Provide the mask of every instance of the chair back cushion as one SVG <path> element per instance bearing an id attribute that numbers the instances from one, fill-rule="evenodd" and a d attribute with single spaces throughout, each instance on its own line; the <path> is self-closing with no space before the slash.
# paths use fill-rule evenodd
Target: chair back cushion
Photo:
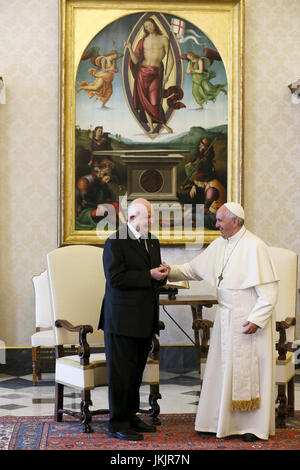
<path id="1" fill-rule="evenodd" d="M 35 319 L 36 327 L 43 328 L 52 328 L 52 322 L 53 324 L 52 315 L 51 303 L 50 298 L 49 287 L 47 269 L 39 275 L 32 278 L 34 288 L 35 296 Z"/>
<path id="2" fill-rule="evenodd" d="M 101 306 L 105 288 L 105 278 L 103 268 L 102 257 L 103 249 L 99 247 L 84 245 L 74 245 L 56 249 L 49 253 L 47 257 L 48 272 L 54 321 L 58 319 L 66 320 L 75 326 L 80 324 L 91 325 L 94 333 L 88 334 L 87 339 L 90 344 L 104 344 L 103 331 L 97 330 L 99 319 Z M 67 332 L 64 328 L 55 328 L 56 340 L 56 344 L 78 344 L 78 333 Z"/>
<path id="3" fill-rule="evenodd" d="M 280 321 L 284 320 L 288 317 L 295 317 L 296 313 L 297 285 L 298 256 L 297 253 L 287 249 L 276 247 L 270 247 L 271 254 L 279 279 L 278 299 L 275 307 L 276 315 L 276 321 Z M 287 340 L 292 342 L 295 338 L 295 327 L 291 327 L 286 330 Z"/>

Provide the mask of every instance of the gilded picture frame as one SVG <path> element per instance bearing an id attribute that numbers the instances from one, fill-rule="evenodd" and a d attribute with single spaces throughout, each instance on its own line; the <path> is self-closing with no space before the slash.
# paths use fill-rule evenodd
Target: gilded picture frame
<path id="1" fill-rule="evenodd" d="M 213 216 L 220 201 L 243 202 L 243 102 L 244 0 L 194 1 L 145 1 L 141 4 L 135 1 L 60 0 L 60 88 L 59 223 L 59 245 L 78 244 L 103 245 L 106 239 L 126 218 L 126 209 L 131 200 L 140 197 L 150 200 L 157 213 L 151 231 L 157 235 L 162 245 L 180 245 L 194 242 L 208 244 L 219 236 Z"/>

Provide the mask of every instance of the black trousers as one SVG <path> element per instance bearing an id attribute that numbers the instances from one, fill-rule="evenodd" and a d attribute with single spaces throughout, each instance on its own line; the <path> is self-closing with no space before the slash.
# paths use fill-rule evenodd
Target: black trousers
<path id="1" fill-rule="evenodd" d="M 109 407 L 110 411 L 109 429 L 113 431 L 123 431 L 130 427 L 130 422 L 132 418 L 138 411 L 140 407 L 140 397 L 139 393 L 144 369 L 146 364 L 152 341 L 152 336 L 148 338 L 136 338 L 112 334 L 104 331 L 105 341 L 105 346 L 108 375 Z"/>

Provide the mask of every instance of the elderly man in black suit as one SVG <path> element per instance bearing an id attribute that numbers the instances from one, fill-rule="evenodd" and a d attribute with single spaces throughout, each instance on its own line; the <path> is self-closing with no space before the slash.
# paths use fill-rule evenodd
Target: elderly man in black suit
<path id="1" fill-rule="evenodd" d="M 165 282 L 168 271 L 166 267 L 161 264 L 160 248 L 158 239 L 148 232 L 148 228 L 152 218 L 152 205 L 144 199 L 136 199 L 128 206 L 128 222 L 115 233 L 108 238 L 104 246 L 103 261 L 106 280 L 106 289 L 101 311 L 99 327 L 104 330 L 106 356 L 108 369 L 110 418 L 109 423 L 109 435 L 118 439 L 135 440 L 143 440 L 143 432 L 156 432 L 155 426 L 143 422 L 136 414 L 139 409 L 139 392 L 143 373 L 151 346 L 153 334 L 158 333 L 159 313 L 159 286 Z"/>

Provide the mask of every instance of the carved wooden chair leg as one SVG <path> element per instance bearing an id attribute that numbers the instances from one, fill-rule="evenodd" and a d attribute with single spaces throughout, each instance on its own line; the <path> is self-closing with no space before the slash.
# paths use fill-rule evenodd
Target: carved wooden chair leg
<path id="1" fill-rule="evenodd" d="M 288 404 L 288 415 L 289 417 L 293 417 L 294 415 L 295 406 L 294 401 L 294 377 L 292 377 L 287 386 Z"/>
<path id="2" fill-rule="evenodd" d="M 81 403 L 80 407 L 81 411 L 81 424 L 83 428 L 83 432 L 86 433 L 91 433 L 94 431 L 93 430 L 90 424 L 91 422 L 91 413 L 89 408 L 92 404 L 91 398 L 91 394 L 90 390 L 83 390 L 81 393 Z"/>
<path id="3" fill-rule="evenodd" d="M 39 347 L 41 346 L 37 347 L 37 374 L 38 380 L 41 380 L 42 375 L 41 370 L 41 347 Z"/>
<path id="4" fill-rule="evenodd" d="M 287 408 L 286 387 L 285 385 L 281 384 L 279 385 L 278 386 L 278 394 L 277 401 L 279 404 L 278 409 L 277 407 L 276 426 L 278 428 L 285 428 L 286 426 L 286 419 L 288 410 Z"/>
<path id="5" fill-rule="evenodd" d="M 58 411 L 63 409 L 63 401 L 64 385 L 59 383 L 56 383 L 55 386 L 55 412 L 54 416 L 56 421 L 60 423 L 63 419 L 63 413 L 60 411 Z"/>
<path id="6" fill-rule="evenodd" d="M 160 412 L 160 407 L 157 401 L 157 400 L 162 398 L 160 393 L 159 390 L 159 384 L 151 384 L 150 387 L 149 404 L 151 408 L 149 414 L 150 418 L 151 416 L 151 421 L 153 425 L 160 425 L 161 421 L 159 420 L 158 416 Z"/>
<path id="7" fill-rule="evenodd" d="M 33 373 L 32 371 L 33 381 L 33 385 L 36 386 L 37 386 L 38 376 L 38 372 L 37 355 L 37 347 L 32 347 L 32 365 Z"/>

